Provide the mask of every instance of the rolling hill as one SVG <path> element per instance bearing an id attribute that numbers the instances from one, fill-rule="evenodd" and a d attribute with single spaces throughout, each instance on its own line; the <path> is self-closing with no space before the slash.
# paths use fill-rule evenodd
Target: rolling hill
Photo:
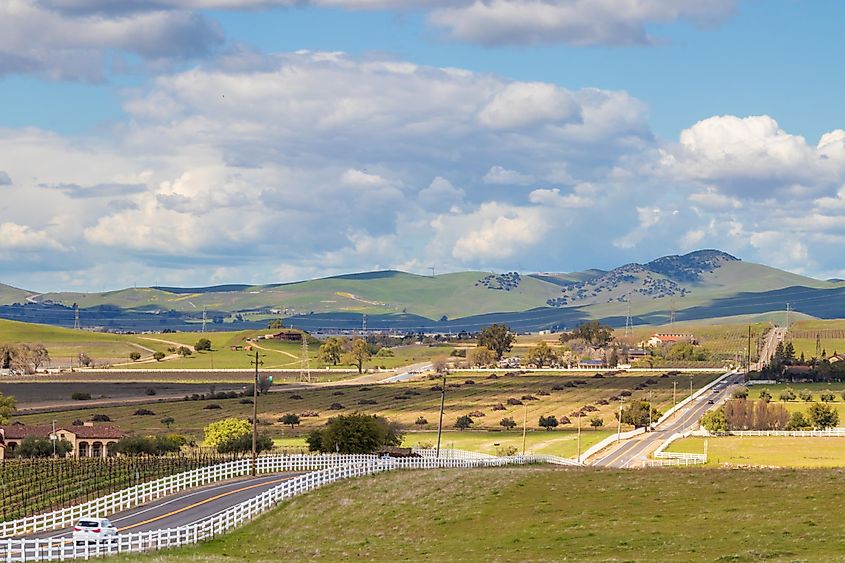
<path id="1" fill-rule="evenodd" d="M 358 273 L 299 282 L 255 286 L 234 284 L 191 288 L 158 287 L 125 289 L 101 293 L 36 293 L 0 285 L 0 317 L 72 326 L 71 304 L 78 303 L 89 326 L 129 330 L 186 329 L 199 323 L 204 311 L 218 329 L 239 329 L 263 326 L 267 318 L 284 317 L 300 328 L 358 328 L 367 314 L 369 327 L 405 330 L 471 330 L 493 321 L 508 322 L 524 330 L 568 326 L 596 317 L 612 324 L 623 324 L 628 313 L 636 322 L 653 324 L 667 321 L 674 311 L 676 320 L 761 314 L 784 309 L 788 301 L 796 311 L 819 317 L 845 316 L 845 282 L 819 280 L 745 261 L 717 250 L 702 250 L 679 256 L 665 256 L 644 264 L 632 263 L 610 270 L 588 270 L 584 272 L 521 274 L 515 272 L 495 273 L 472 271 L 426 276 L 392 270 Z M 28 298 L 36 303 L 21 304 Z"/>

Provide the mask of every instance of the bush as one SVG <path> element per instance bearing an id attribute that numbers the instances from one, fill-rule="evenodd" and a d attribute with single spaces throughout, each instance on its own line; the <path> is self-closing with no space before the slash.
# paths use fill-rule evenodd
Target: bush
<path id="1" fill-rule="evenodd" d="M 473 418 L 478 418 L 483 417 L 486 415 L 481 411 L 477 410 L 469 413 L 467 415 Z"/>
<path id="2" fill-rule="evenodd" d="M 469 428 L 474 422 L 468 415 L 462 415 L 456 419 L 454 426 L 459 429 L 464 430 Z"/>
<path id="3" fill-rule="evenodd" d="M 50 439 L 29 437 L 24 439 L 16 449 L 14 453 L 15 457 L 28 458 L 46 458 L 53 456 L 53 443 Z M 71 444 L 65 440 L 57 440 L 55 446 L 55 452 L 59 457 L 63 457 L 73 449 Z"/>
<path id="4" fill-rule="evenodd" d="M 547 416 L 540 416 L 539 418 L 538 425 L 548 431 L 549 431 L 558 426 L 559 422 L 556 416 L 552 415 Z"/>
<path id="5" fill-rule="evenodd" d="M 498 403 L 491 408 L 491 410 L 496 411 L 500 411 L 507 410 L 505 406 L 501 403 Z"/>
<path id="6" fill-rule="evenodd" d="M 162 352 L 158 351 L 153 354 L 153 358 L 158 362 L 162 360 L 166 357 L 166 354 Z"/>
<path id="7" fill-rule="evenodd" d="M 813 400 L 813 396 L 811 392 L 809 390 L 805 389 L 799 392 L 799 397 L 802 401 L 806 402 L 810 402 Z"/>
<path id="8" fill-rule="evenodd" d="M 222 408 L 220 404 L 215 403 L 211 403 L 206 405 L 202 408 L 205 410 L 221 410 Z"/>
<path id="9" fill-rule="evenodd" d="M 518 451 L 517 447 L 512 445 L 505 446 L 500 446 L 496 447 L 496 455 L 500 457 L 508 457 L 516 455 Z"/>
<path id="10" fill-rule="evenodd" d="M 141 356 L 142 355 L 138 352 L 131 352 L 129 355 L 130 360 L 134 362 L 140 360 Z"/>
<path id="11" fill-rule="evenodd" d="M 792 401 L 796 399 L 796 393 L 790 388 L 786 388 L 779 396 L 779 400 L 786 402 Z"/>
<path id="12" fill-rule="evenodd" d="M 749 392 L 747 388 L 743 387 L 734 391 L 732 395 L 734 399 L 747 399 L 749 394 Z"/>
<path id="13" fill-rule="evenodd" d="M 512 417 L 506 417 L 501 420 L 499 424 L 501 426 L 508 430 L 511 430 L 517 426 L 517 424 Z"/>
<path id="14" fill-rule="evenodd" d="M 335 402 L 329 406 L 329 410 L 341 410 L 345 408 L 341 403 Z"/>
<path id="15" fill-rule="evenodd" d="M 374 405 L 378 402 L 372 399 L 360 399 L 358 402 L 359 405 Z"/>
<path id="16" fill-rule="evenodd" d="M 831 402 L 835 401 L 835 395 L 834 393 L 829 391 L 825 391 L 820 394 L 820 400 L 823 402 Z"/>
<path id="17" fill-rule="evenodd" d="M 166 417 L 165 417 L 160 420 L 161 424 L 162 424 L 168 428 L 170 428 L 171 425 L 175 423 L 175 419 L 172 417 L 168 416 Z"/>
<path id="18" fill-rule="evenodd" d="M 590 426 L 594 428 L 594 430 L 597 430 L 604 425 L 604 422 L 602 418 L 596 416 L 590 419 Z"/>
<path id="19" fill-rule="evenodd" d="M 760 400 L 761 400 L 767 403 L 771 401 L 772 397 L 771 393 L 769 392 L 767 388 L 765 388 L 760 391 L 759 396 Z"/>
<path id="20" fill-rule="evenodd" d="M 301 395 L 297 394 L 292 394 L 290 397 L 291 400 L 302 400 L 304 399 Z"/>
<path id="21" fill-rule="evenodd" d="M 239 402 L 241 404 L 253 404 L 253 399 L 251 398 L 243 397 L 245 398 L 241 398 Z"/>
<path id="22" fill-rule="evenodd" d="M 91 394 L 86 392 L 74 392 L 71 396 L 72 401 L 73 400 L 82 401 L 91 400 Z"/>
<path id="23" fill-rule="evenodd" d="M 512 406 L 523 405 L 523 403 L 521 400 L 514 398 L 510 398 L 506 400 L 507 404 Z"/>
<path id="24" fill-rule="evenodd" d="M 156 414 L 151 410 L 143 408 L 139 409 L 138 409 L 132 414 L 135 416 L 152 416 Z"/>
<path id="25" fill-rule="evenodd" d="M 181 346 L 177 348 L 177 353 L 184 358 L 192 355 L 192 350 L 189 348 L 185 346 Z"/>
<path id="26" fill-rule="evenodd" d="M 84 426 L 84 422 L 80 419 L 76 419 L 72 421 L 71 425 L 74 426 Z"/>
<path id="27" fill-rule="evenodd" d="M 313 417 L 319 417 L 319 413 L 315 411 L 305 411 L 299 414 L 302 418 Z"/>
<path id="28" fill-rule="evenodd" d="M 531 395 L 523 395 L 521 398 L 521 400 L 526 401 L 535 401 L 539 400 L 538 398 Z"/>
<path id="29" fill-rule="evenodd" d="M 810 425 L 803 413 L 799 411 L 794 411 L 791 415 L 788 423 L 786 427 L 787 430 L 802 430 L 806 429 L 810 427 Z"/>
<path id="30" fill-rule="evenodd" d="M 397 446 L 401 444 L 403 436 L 398 426 L 383 417 L 358 413 L 352 413 L 347 415 L 341 415 L 329 419 L 323 428 L 316 429 L 309 433 L 306 439 L 310 451 L 331 452 L 337 452 L 345 454 L 371 454 L 386 446 Z"/>
<path id="31" fill-rule="evenodd" d="M 227 439 L 220 443 L 216 447 L 218 453 L 246 453 L 252 451 L 252 437 L 251 433 Z M 273 441 L 271 437 L 265 434 L 260 434 L 256 436 L 256 452 L 258 453 L 271 450 L 273 447 Z"/>
<path id="32" fill-rule="evenodd" d="M 331 394 L 334 396 L 342 396 L 346 394 L 342 391 L 336 391 Z"/>
<path id="33" fill-rule="evenodd" d="M 217 421 L 206 426 L 204 431 L 206 445 L 217 449 L 221 444 L 228 443 L 245 435 L 251 436 L 252 430 L 252 426 L 248 420 L 233 417 Z"/>
<path id="34" fill-rule="evenodd" d="M 157 393 L 155 389 L 153 388 L 147 388 L 145 392 L 146 395 L 151 396 L 155 396 Z"/>
<path id="35" fill-rule="evenodd" d="M 108 415 L 104 414 L 95 414 L 90 417 L 89 420 L 93 422 L 111 422 L 111 418 Z"/>
<path id="36" fill-rule="evenodd" d="M 424 416 L 420 416 L 416 419 L 415 424 L 419 426 L 427 425 L 428 423 L 427 419 Z"/>
<path id="37" fill-rule="evenodd" d="M 174 434 L 155 437 L 133 436 L 127 436 L 118 441 L 114 448 L 115 452 L 125 455 L 162 455 L 170 453 L 178 452 L 187 441 L 184 437 Z"/>
<path id="38" fill-rule="evenodd" d="M 839 424 L 839 417 L 838 413 L 834 407 L 830 405 L 821 403 L 815 403 L 808 408 L 808 418 L 810 423 L 814 429 L 825 429 L 835 427 Z"/>
<path id="39" fill-rule="evenodd" d="M 200 338 L 195 345 L 195 349 L 198 351 L 212 351 L 212 345 L 211 341 L 207 338 Z"/>

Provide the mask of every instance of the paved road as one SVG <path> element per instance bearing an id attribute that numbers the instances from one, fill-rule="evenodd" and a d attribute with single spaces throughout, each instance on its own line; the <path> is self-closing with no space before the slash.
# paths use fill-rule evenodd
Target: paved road
<path id="1" fill-rule="evenodd" d="M 704 393 L 653 431 L 625 441 L 619 446 L 604 454 L 592 464 L 605 467 L 622 468 L 630 467 L 643 459 L 662 442 L 675 433 L 697 429 L 700 418 L 710 409 L 729 397 L 732 385 L 743 382 L 745 374 L 737 374 L 729 377 L 715 386 L 711 392 Z"/>
<path id="2" fill-rule="evenodd" d="M 255 496 L 302 473 L 287 472 L 256 477 L 248 477 L 210 485 L 181 492 L 129 510 L 109 516 L 110 520 L 118 527 L 120 532 L 137 532 L 178 527 L 201 520 Z M 69 538 L 72 534 L 70 528 L 36 534 L 28 537 L 35 538 Z"/>

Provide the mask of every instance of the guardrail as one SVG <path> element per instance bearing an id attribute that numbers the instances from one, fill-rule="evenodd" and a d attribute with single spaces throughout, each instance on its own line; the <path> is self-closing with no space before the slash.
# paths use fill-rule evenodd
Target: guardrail
<path id="1" fill-rule="evenodd" d="M 81 517 L 102 517 L 147 503 L 183 490 L 233 478 L 248 475 L 252 468 L 252 459 L 247 458 L 199 468 L 130 487 L 94 500 L 55 511 L 0 523 L 0 539 L 8 537 L 68 527 Z M 374 456 L 354 455 L 303 455 L 268 456 L 257 457 L 257 473 L 316 470 L 335 465 L 353 463 L 371 460 Z"/>
<path id="2" fill-rule="evenodd" d="M 14 539 L 0 540 L 0 560 L 9 563 L 21 561 L 46 561 L 96 557 L 124 553 L 149 551 L 192 544 L 208 539 L 232 529 L 273 508 L 287 499 L 344 479 L 365 476 L 391 470 L 406 469 L 460 468 L 491 467 L 529 463 L 528 457 L 492 457 L 488 459 L 452 459 L 427 457 L 398 459 L 379 459 L 374 456 L 366 456 L 368 460 L 336 465 L 295 477 L 252 498 L 212 516 L 192 524 L 182 527 L 117 535 L 112 543 L 76 545 L 73 541 L 55 538 L 45 539 Z"/>

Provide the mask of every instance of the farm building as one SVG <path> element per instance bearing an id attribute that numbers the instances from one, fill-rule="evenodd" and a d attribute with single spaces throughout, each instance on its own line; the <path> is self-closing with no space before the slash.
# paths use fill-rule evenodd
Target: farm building
<path id="1" fill-rule="evenodd" d="M 599 369 L 608 367 L 607 362 L 603 359 L 583 359 L 578 362 L 578 367 L 586 369 Z"/>
<path id="2" fill-rule="evenodd" d="M 665 344 L 672 345 L 681 342 L 693 344 L 698 344 L 693 334 L 673 333 L 659 333 L 653 335 L 647 340 L 640 343 L 640 347 L 657 347 Z"/>
<path id="3" fill-rule="evenodd" d="M 264 339 L 269 340 L 273 340 L 291 342 L 302 342 L 302 333 L 297 331 L 281 331 L 281 332 L 265 335 Z"/>
<path id="4" fill-rule="evenodd" d="M 55 435 L 58 440 L 66 440 L 73 447 L 68 455 L 75 457 L 106 457 L 111 454 L 111 448 L 125 435 L 120 429 L 114 426 L 95 426 L 88 421 L 82 426 L 56 427 Z M 6 458 L 6 453 L 12 453 L 24 439 L 32 438 L 50 439 L 53 432 L 52 425 L 33 425 L 13 424 L 6 426 L 0 426 L 0 459 Z"/>

